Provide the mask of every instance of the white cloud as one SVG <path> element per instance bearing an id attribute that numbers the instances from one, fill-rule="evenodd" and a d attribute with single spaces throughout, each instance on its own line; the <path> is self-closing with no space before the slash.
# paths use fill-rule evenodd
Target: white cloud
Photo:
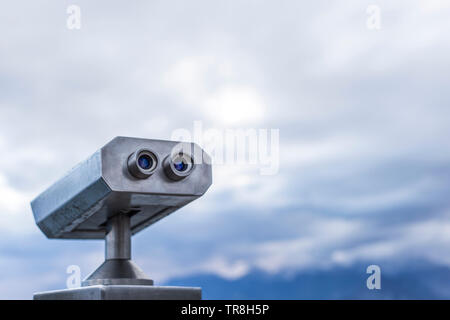
<path id="1" fill-rule="evenodd" d="M 312 226 L 308 229 L 308 233 L 297 238 L 270 242 L 258 244 L 255 249 L 258 254 L 255 262 L 255 266 L 266 271 L 275 273 L 280 272 L 286 269 L 294 270 L 298 270 L 315 267 L 319 268 L 328 267 L 333 264 L 328 255 L 330 251 L 337 247 L 341 246 L 352 241 L 357 241 L 361 236 L 361 231 L 365 227 L 361 222 L 336 219 L 329 218 L 325 220 L 323 218 L 312 221 Z"/>
<path id="2" fill-rule="evenodd" d="M 372 232 L 376 234 L 377 230 L 382 236 L 383 234 L 385 239 L 364 244 L 358 245 L 352 248 L 340 249 L 334 251 L 332 255 L 332 259 L 336 264 L 350 265 L 356 262 L 367 261 L 382 262 L 391 261 L 395 261 L 397 257 L 402 257 L 407 265 L 408 258 L 412 261 L 419 259 L 426 260 L 433 263 L 450 266 L 450 261 L 445 253 L 450 245 L 450 220 L 442 218 L 438 219 L 432 218 L 419 222 L 413 222 L 404 226 L 389 230 L 381 230 L 376 227 Z"/>
<path id="3" fill-rule="evenodd" d="M 250 268 L 247 261 L 243 260 L 238 260 L 234 262 L 227 261 L 226 257 L 219 256 L 215 256 L 203 262 L 197 272 L 206 273 L 211 273 L 219 276 L 226 279 L 232 280 L 237 279 L 241 277 L 246 275 L 250 270 Z"/>
<path id="4" fill-rule="evenodd" d="M 212 56 L 196 56 L 194 57 L 185 57 L 170 67 L 163 77 L 163 83 L 168 89 L 177 93 L 186 108 L 198 107 L 202 107 L 202 115 L 219 125 L 245 125 L 258 124 L 263 120 L 266 107 L 263 97 L 257 90 L 248 85 L 241 85 L 231 84 L 234 76 L 236 67 L 228 60 Z"/>
<path id="5" fill-rule="evenodd" d="M 32 223 L 33 221 L 31 210 L 29 204 L 29 194 L 11 187 L 9 185 L 4 177 L 0 174 L 0 230 L 5 237 L 8 234 L 12 235 L 15 234 L 28 234 L 34 227 Z"/>
<path id="6" fill-rule="evenodd" d="M 253 89 L 244 87 L 234 86 L 225 86 L 206 98 L 204 105 L 205 113 L 216 122 L 226 125 L 237 125 L 241 124 L 248 125 L 261 123 L 263 119 L 264 115 L 265 104 L 260 94 Z"/>

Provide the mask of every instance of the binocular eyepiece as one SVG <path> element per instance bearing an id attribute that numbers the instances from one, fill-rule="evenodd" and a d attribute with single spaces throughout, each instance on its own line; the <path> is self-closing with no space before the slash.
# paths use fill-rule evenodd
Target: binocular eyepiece
<path id="1" fill-rule="evenodd" d="M 128 164 L 127 162 L 129 172 L 135 177 L 141 179 L 145 179 L 149 177 L 154 173 L 157 168 L 159 163 L 158 156 L 150 150 L 146 149 L 140 149 L 130 155 L 128 159 Z"/>
<path id="2" fill-rule="evenodd" d="M 159 158 L 157 154 L 148 149 L 139 149 L 131 154 L 128 159 L 127 164 L 128 170 L 133 177 L 140 179 L 146 179 L 152 175 L 159 168 Z M 163 170 L 166 176 L 171 180 L 178 181 L 183 179 L 190 175 L 194 168 L 194 162 L 192 156 L 182 151 L 166 156 L 162 164 Z"/>

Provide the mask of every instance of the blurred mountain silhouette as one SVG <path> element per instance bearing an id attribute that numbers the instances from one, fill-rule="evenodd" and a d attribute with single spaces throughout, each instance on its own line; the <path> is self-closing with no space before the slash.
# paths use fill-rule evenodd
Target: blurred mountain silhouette
<path id="1" fill-rule="evenodd" d="M 370 274 L 366 274 L 367 265 L 354 266 L 350 268 L 338 268 L 326 270 L 297 272 L 293 274 L 269 274 L 262 272 L 252 272 L 241 278 L 234 280 L 229 280 L 213 275 L 200 275 L 170 280 L 164 285 L 200 286 L 203 290 L 203 299 L 450 299 L 450 268 L 441 266 L 423 264 L 412 268 L 406 268 L 389 273 L 382 270 L 380 290 L 369 290 L 365 284 Z"/>

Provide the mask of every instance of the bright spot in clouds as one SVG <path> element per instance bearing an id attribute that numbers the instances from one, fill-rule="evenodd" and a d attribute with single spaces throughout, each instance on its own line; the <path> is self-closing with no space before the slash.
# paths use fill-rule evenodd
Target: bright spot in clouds
<path id="1" fill-rule="evenodd" d="M 264 102 L 260 95 L 254 90 L 243 87 L 225 87 L 208 97 L 205 102 L 204 107 L 207 115 L 219 123 L 226 125 L 235 125 L 242 124 L 247 125 L 260 123 L 264 115 Z"/>

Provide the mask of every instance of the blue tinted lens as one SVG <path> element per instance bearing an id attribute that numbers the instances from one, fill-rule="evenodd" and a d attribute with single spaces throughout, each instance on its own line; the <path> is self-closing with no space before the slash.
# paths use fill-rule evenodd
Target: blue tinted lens
<path id="1" fill-rule="evenodd" d="M 186 170 L 187 168 L 187 164 L 182 161 L 177 161 L 175 162 L 174 163 L 174 167 L 176 170 L 181 172 Z"/>
<path id="2" fill-rule="evenodd" d="M 141 168 L 145 170 L 147 170 L 151 168 L 153 164 L 153 161 L 150 156 L 146 155 L 141 155 L 138 159 L 138 163 Z"/>

